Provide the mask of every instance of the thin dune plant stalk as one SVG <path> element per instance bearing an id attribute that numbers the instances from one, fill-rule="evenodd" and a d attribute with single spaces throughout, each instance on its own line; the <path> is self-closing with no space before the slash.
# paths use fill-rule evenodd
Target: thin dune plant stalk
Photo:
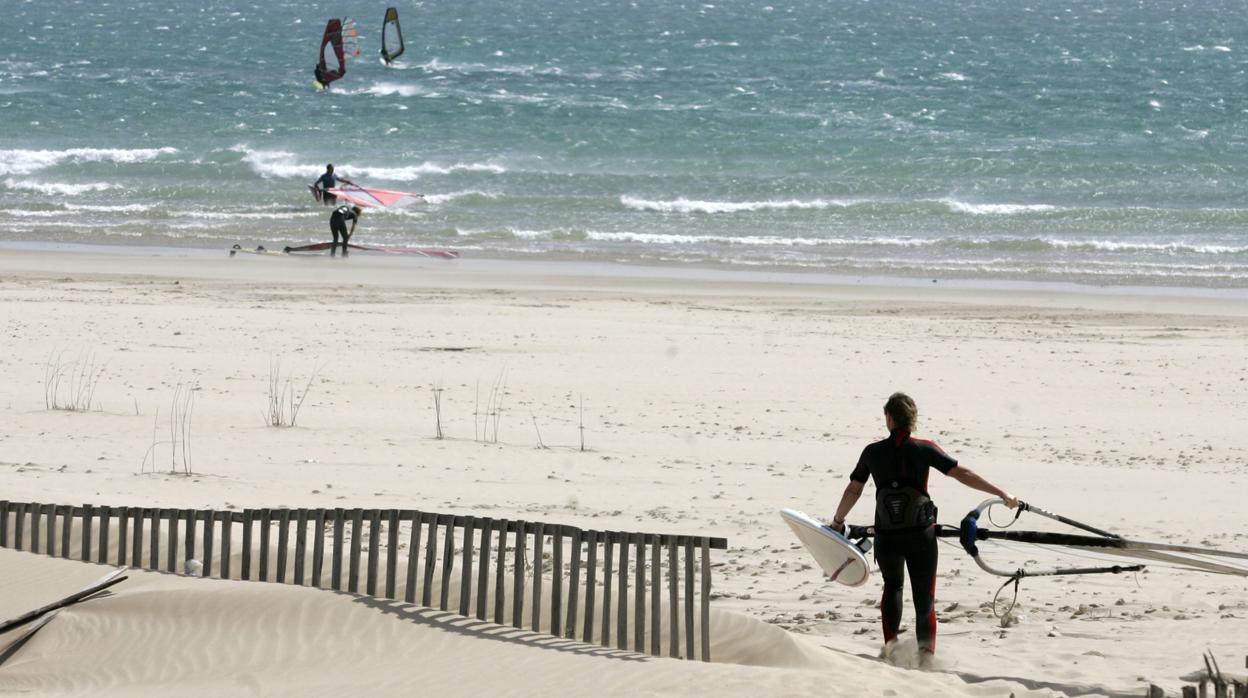
<path id="1" fill-rule="evenodd" d="M 268 387 L 268 411 L 266 417 L 266 424 L 276 427 L 295 427 L 297 420 L 297 416 L 307 397 L 314 381 L 319 374 L 322 366 L 316 365 L 300 391 L 289 377 L 283 379 L 281 371 L 281 359 L 276 357 L 271 357 Z"/>

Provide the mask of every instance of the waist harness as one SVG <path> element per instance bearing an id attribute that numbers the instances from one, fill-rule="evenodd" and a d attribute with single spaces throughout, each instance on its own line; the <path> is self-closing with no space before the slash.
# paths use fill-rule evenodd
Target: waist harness
<path id="1" fill-rule="evenodd" d="M 914 485 L 915 475 L 901 448 L 895 449 L 894 476 L 886 486 L 877 488 L 875 524 L 875 529 L 886 531 L 930 526 L 937 522 L 937 508 L 931 498 Z"/>

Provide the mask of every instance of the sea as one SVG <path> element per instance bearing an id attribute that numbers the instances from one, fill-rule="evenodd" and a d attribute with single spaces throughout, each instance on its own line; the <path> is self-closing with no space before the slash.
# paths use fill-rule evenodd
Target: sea
<path id="1" fill-rule="evenodd" d="M 424 204 L 365 213 L 355 240 L 365 244 L 456 249 L 466 258 L 576 260 L 625 265 L 670 265 L 901 278 L 1069 282 L 1102 286 L 1248 287 L 1248 8 L 1242 0 L 465 0 L 394 1 L 406 48 L 394 65 L 379 60 L 385 1 L 4 0 L 5 39 L 0 56 L 0 242 L 220 249 L 327 241 L 329 210 L 313 201 L 306 187 L 330 164 L 358 184 L 424 194 Z M 322 92 L 313 88 L 313 70 L 326 20 L 346 17 L 359 31 L 359 56 L 349 56 L 346 76 Z"/>

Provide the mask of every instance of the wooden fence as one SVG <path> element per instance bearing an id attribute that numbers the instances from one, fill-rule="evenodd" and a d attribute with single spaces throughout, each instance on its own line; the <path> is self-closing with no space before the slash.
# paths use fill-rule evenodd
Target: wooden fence
<path id="1" fill-rule="evenodd" d="M 87 561 L 182 573 L 186 561 L 199 560 L 205 577 L 295 584 L 394 599 L 593 644 L 656 655 L 710 661 L 711 550 L 728 547 L 724 538 L 592 530 L 557 524 L 390 509 L 251 509 L 228 511 L 41 504 L 0 500 L 0 546 Z"/>

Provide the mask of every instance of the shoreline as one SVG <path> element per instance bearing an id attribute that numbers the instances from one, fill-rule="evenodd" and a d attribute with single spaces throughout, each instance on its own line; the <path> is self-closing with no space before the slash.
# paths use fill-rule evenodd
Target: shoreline
<path id="1" fill-rule="evenodd" d="M 918 278 L 901 276 L 849 275 L 814 271 L 737 269 L 681 264 L 657 265 L 644 263 L 489 257 L 448 260 L 357 253 L 343 282 L 359 283 L 361 275 L 375 279 L 378 285 L 413 287 L 432 285 L 403 278 L 402 273 L 416 268 L 455 288 L 473 288 L 498 284 L 490 278 L 524 287 L 577 288 L 586 283 L 605 289 L 635 288 L 638 283 L 668 283 L 688 289 L 725 289 L 755 287 L 782 296 L 792 292 L 839 295 L 845 294 L 879 298 L 922 290 L 923 296 L 912 300 L 998 303 L 1011 298 L 1037 302 L 1049 297 L 1117 306 L 1114 300 L 1156 300 L 1165 307 L 1178 305 L 1174 312 L 1191 312 L 1189 304 L 1248 302 L 1248 288 L 1231 288 L 1137 285 L 1097 285 L 1059 281 L 1022 281 L 1007 279 Z M 82 273 L 113 274 L 82 267 L 90 259 L 108 260 L 111 266 L 125 259 L 124 273 L 162 278 L 174 274 L 221 280 L 253 278 L 256 265 L 283 259 L 229 259 L 228 248 L 175 247 L 0 241 L 0 271 L 12 273 L 38 272 L 55 273 L 69 269 Z M 291 257 L 286 279 L 265 279 L 272 282 L 321 283 L 332 280 L 323 268 L 310 271 L 305 265 L 318 262 L 319 256 Z M 155 258 L 186 261 L 174 271 L 146 269 L 140 261 Z M 238 273 L 219 269 L 219 259 L 240 266 Z"/>

